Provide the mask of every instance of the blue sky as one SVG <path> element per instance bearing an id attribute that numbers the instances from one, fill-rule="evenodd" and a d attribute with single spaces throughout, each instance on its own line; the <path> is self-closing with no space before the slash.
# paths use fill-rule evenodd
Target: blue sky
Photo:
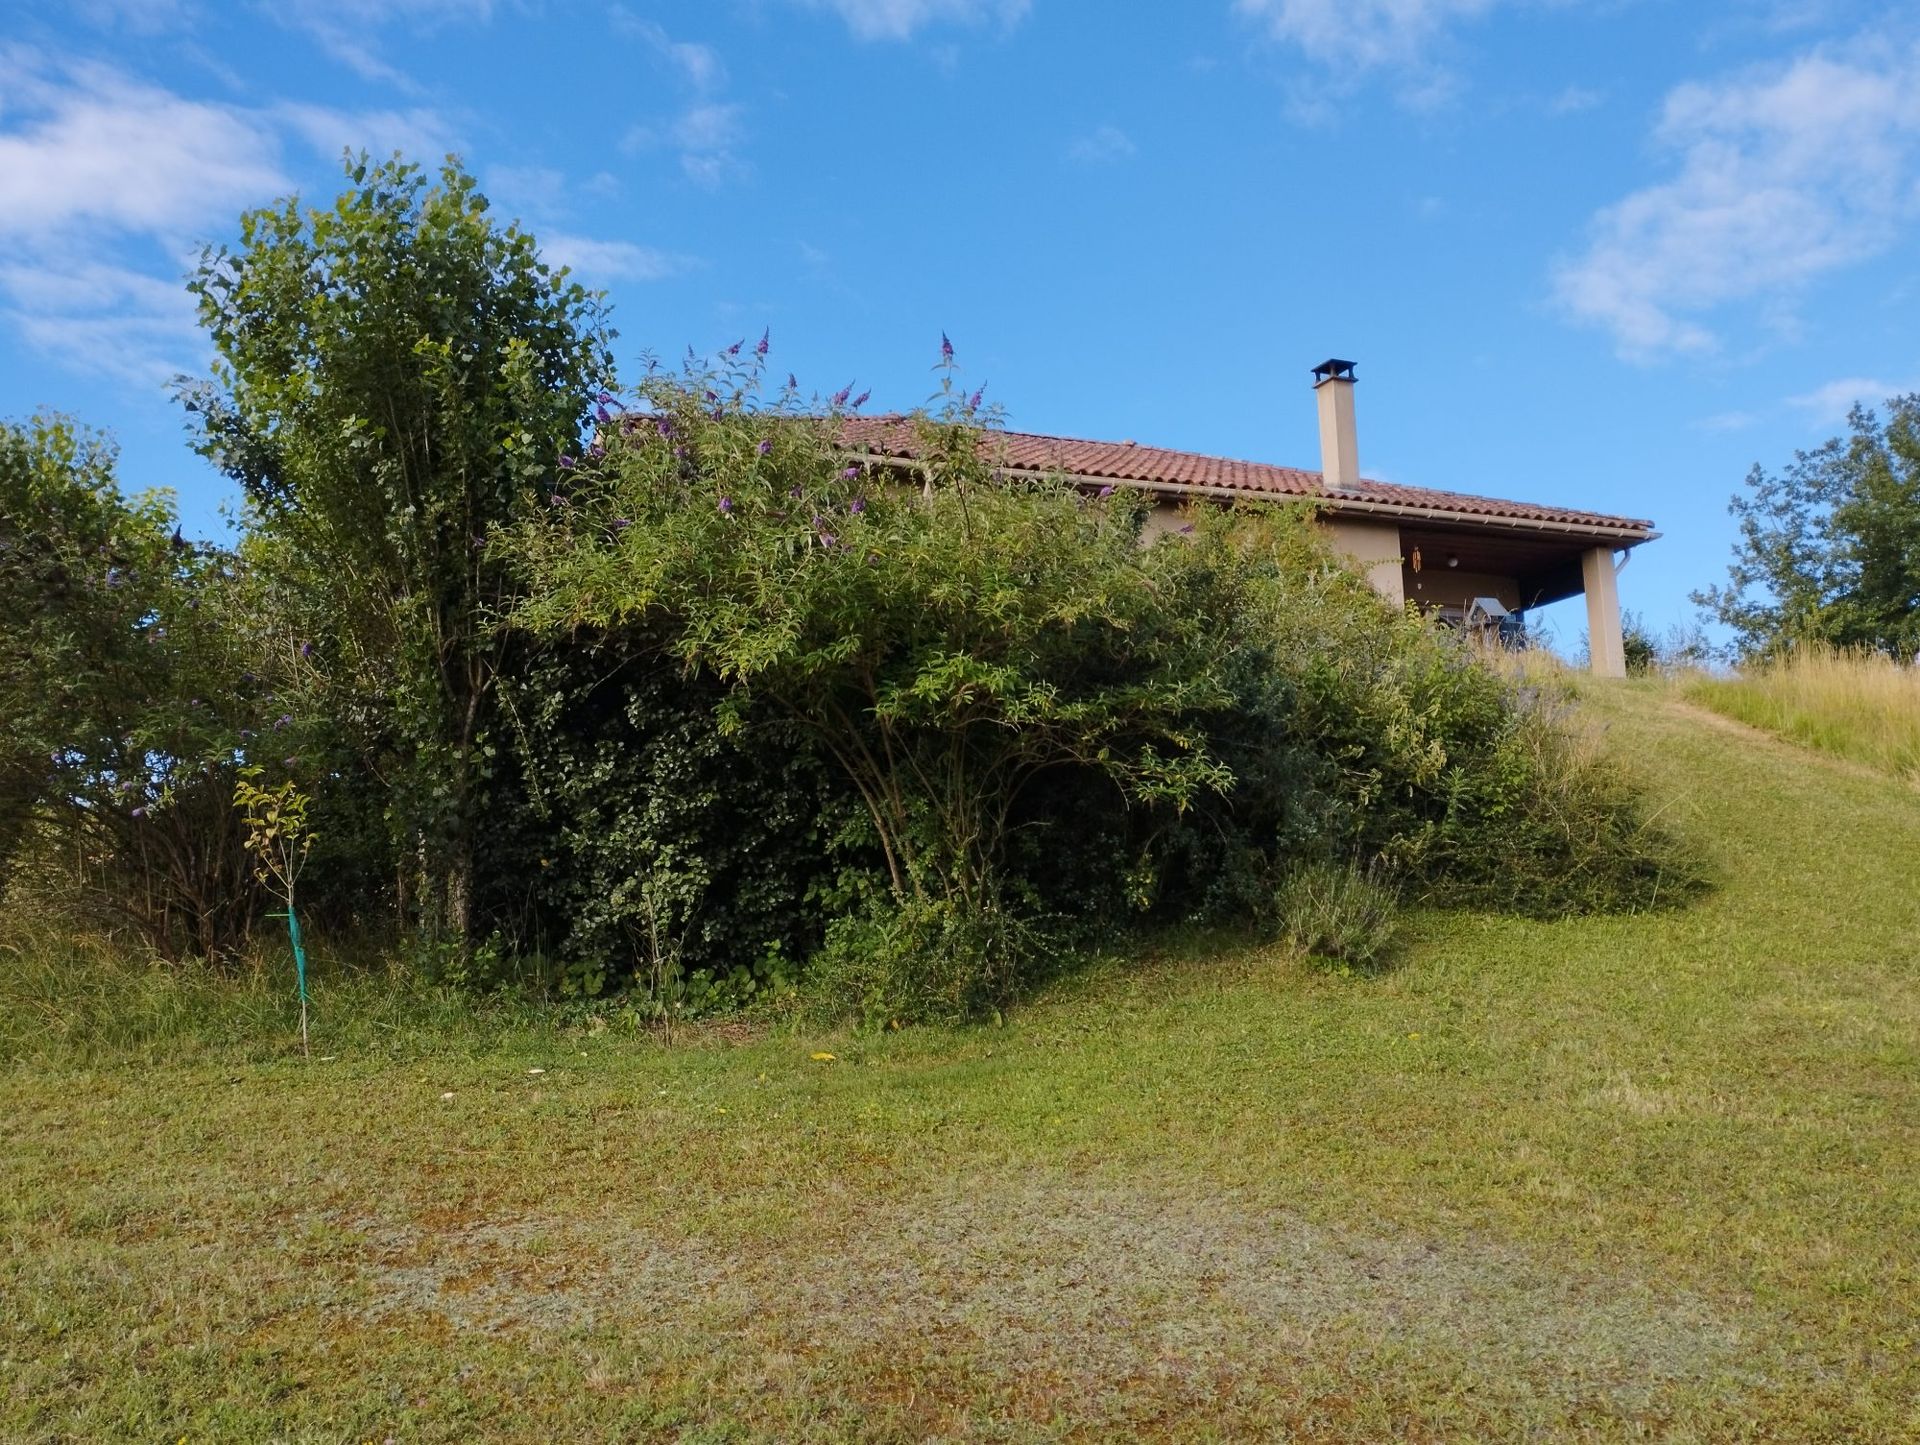
<path id="1" fill-rule="evenodd" d="M 1687 590 L 1722 577 L 1732 530 L 1724 504 L 1755 460 L 1776 465 L 1837 431 L 1850 402 L 1920 388 L 1920 18 L 1907 6 L 1828 0 L 741 0 L 32 0 L 0 0 L 0 416 L 54 406 L 118 434 L 127 485 L 174 487 L 192 531 L 214 532 L 226 487 L 191 454 L 164 379 L 207 363 L 180 280 L 200 243 L 231 238 L 239 211 L 290 191 L 330 198 L 342 146 L 461 156 L 496 203 L 613 299 L 623 361 L 772 332 L 776 365 L 827 391 L 855 379 L 880 410 L 922 402 L 942 329 L 1015 427 L 1318 466 L 1308 367 L 1331 354 L 1358 359 L 1361 467 L 1372 477 L 1653 517 L 1665 534 L 1622 574 L 1623 601 L 1660 627 L 1692 616 Z M 1583 618 L 1565 603 L 1551 620 L 1576 645 Z"/>

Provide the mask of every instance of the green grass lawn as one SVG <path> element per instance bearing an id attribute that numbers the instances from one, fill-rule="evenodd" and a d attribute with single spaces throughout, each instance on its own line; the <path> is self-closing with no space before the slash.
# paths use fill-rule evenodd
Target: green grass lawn
<path id="1" fill-rule="evenodd" d="M 1025 1440 L 1916 1439 L 1920 1427 L 1920 792 L 1703 716 L 1652 684 L 1594 689 L 1588 704 L 1711 860 L 1717 890 L 1683 912 L 1548 924 L 1485 916 L 1418 915 L 1397 970 L 1343 979 L 1236 941 L 1195 941 L 1143 966 L 1091 969 L 992 1028 L 828 1039 L 710 1029 L 674 1043 L 395 1001 L 373 980 L 321 990 L 312 1063 L 290 1048 L 289 1013 L 264 993 L 133 980 L 117 1009 L 99 985 L 52 991 L 34 960 L 1 960 L 0 1436 L 10 1440 Z"/>

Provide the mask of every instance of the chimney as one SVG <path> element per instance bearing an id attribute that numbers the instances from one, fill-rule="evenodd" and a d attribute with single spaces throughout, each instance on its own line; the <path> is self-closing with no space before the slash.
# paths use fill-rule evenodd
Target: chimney
<path id="1" fill-rule="evenodd" d="M 1313 369 L 1318 406 L 1323 478 L 1325 487 L 1335 490 L 1352 490 L 1359 480 L 1354 402 L 1355 362 L 1330 358 Z"/>

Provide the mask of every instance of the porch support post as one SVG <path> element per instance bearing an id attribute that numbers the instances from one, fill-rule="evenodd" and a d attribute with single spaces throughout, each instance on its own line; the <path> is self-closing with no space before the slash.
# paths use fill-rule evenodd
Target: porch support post
<path id="1" fill-rule="evenodd" d="M 1619 678 L 1626 677 L 1626 664 L 1613 549 L 1609 546 L 1587 550 L 1582 557 L 1582 571 L 1588 618 L 1588 630 L 1591 671 L 1597 676 Z"/>

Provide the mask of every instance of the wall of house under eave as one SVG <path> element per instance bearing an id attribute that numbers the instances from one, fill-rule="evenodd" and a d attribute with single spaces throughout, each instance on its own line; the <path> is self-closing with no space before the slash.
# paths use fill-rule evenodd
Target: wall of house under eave
<path id="1" fill-rule="evenodd" d="M 1354 561 L 1378 592 L 1396 604 L 1406 601 L 1400 533 L 1397 523 L 1335 517 L 1322 519 L 1321 525 L 1329 532 L 1334 549 Z"/>
<path id="2" fill-rule="evenodd" d="M 1462 609 L 1476 597 L 1487 596 L 1496 598 L 1511 611 L 1521 611 L 1520 583 L 1515 578 L 1428 565 L 1416 575 L 1409 565 L 1402 576 L 1406 599 L 1425 609 L 1453 607 Z"/>
<path id="3" fill-rule="evenodd" d="M 1407 600 L 1402 582 L 1403 566 L 1399 526 L 1391 521 L 1379 522 L 1346 518 L 1323 518 L 1319 524 L 1327 530 L 1335 551 L 1351 559 L 1381 594 L 1398 604 Z M 1156 501 L 1144 517 L 1143 540 L 1150 543 L 1185 526 L 1189 520 L 1186 503 L 1169 499 Z M 1509 581 L 1504 592 L 1487 591 L 1484 595 L 1499 595 L 1505 600 L 1509 593 L 1517 593 L 1517 585 Z"/>

